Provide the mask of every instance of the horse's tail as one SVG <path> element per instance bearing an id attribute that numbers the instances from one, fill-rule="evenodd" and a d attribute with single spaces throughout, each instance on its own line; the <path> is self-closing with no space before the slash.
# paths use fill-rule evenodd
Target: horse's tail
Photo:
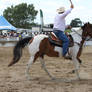
<path id="1" fill-rule="evenodd" d="M 19 41 L 18 41 L 14 48 L 13 53 L 13 57 L 12 62 L 9 62 L 11 63 L 7 66 L 11 66 L 19 61 L 22 55 L 22 48 L 24 48 L 29 42 L 32 38 L 33 37 L 28 37 L 23 39 Z"/>

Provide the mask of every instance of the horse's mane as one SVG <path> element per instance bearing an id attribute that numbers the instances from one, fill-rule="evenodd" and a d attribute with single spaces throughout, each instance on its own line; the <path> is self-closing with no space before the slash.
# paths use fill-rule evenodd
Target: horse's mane
<path id="1" fill-rule="evenodd" d="M 92 29 L 92 24 L 89 22 L 85 23 L 81 28 L 84 30 L 87 26 L 88 29 L 88 27 Z M 87 31 L 86 29 L 85 31 Z"/>
<path id="2" fill-rule="evenodd" d="M 88 26 L 92 27 L 92 24 L 89 22 L 88 22 L 84 24 L 84 26 L 88 25 Z"/>
<path id="3" fill-rule="evenodd" d="M 90 23 L 89 24 L 91 28 L 92 26 L 92 24 Z"/>

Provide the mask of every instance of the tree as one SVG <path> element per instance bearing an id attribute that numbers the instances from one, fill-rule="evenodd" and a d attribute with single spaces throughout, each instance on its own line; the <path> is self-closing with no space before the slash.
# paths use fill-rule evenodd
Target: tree
<path id="1" fill-rule="evenodd" d="M 18 28 L 30 28 L 34 25 L 35 25 L 34 21 L 36 18 L 36 16 L 38 12 L 39 11 L 35 10 L 35 6 L 34 8 L 33 4 L 31 4 L 27 5 L 26 3 L 22 3 L 22 4 L 17 5 L 14 7 L 15 6 L 8 7 L 8 8 L 4 10 L 3 15 L 11 24 Z"/>
<path id="2" fill-rule="evenodd" d="M 81 27 L 82 26 L 82 22 L 79 18 L 75 18 L 75 19 L 71 21 L 70 25 L 73 27 Z"/>

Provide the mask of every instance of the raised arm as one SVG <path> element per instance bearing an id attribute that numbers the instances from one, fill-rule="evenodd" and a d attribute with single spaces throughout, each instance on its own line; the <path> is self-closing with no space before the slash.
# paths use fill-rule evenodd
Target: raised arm
<path id="1" fill-rule="evenodd" d="M 74 7 L 74 6 L 71 0 L 70 0 L 71 6 L 70 4 L 70 9 L 66 10 L 62 15 L 62 17 L 66 17 L 72 10 Z"/>

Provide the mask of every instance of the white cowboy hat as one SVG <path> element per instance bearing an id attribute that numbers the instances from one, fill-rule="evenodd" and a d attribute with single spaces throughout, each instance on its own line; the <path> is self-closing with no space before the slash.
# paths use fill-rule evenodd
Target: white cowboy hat
<path id="1" fill-rule="evenodd" d="M 60 13 L 65 12 L 65 8 L 63 7 L 61 7 L 57 9 L 57 12 Z"/>

